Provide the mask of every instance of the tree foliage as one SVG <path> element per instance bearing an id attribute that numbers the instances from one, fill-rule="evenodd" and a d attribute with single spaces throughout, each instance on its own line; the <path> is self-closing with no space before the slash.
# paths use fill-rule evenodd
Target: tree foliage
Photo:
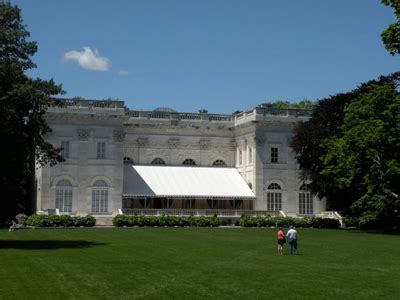
<path id="1" fill-rule="evenodd" d="M 315 106 L 315 102 L 312 101 L 308 99 L 304 99 L 298 102 L 281 101 L 283 100 L 271 102 L 267 102 L 260 105 L 262 107 L 272 107 L 286 109 L 311 109 Z"/>
<path id="2" fill-rule="evenodd" d="M 51 131 L 44 118 L 47 108 L 53 103 L 52 96 L 63 92 L 62 88 L 51 80 L 32 79 L 25 74 L 26 71 L 36 67 L 30 58 L 38 51 L 36 42 L 26 40 L 30 37 L 21 17 L 20 11 L 17 7 L 5 2 L 0 2 L 0 118 L 2 122 L 0 129 L 0 138 L 3 145 L 0 149 L 1 166 L 0 171 L 0 188 L 2 195 L 0 202 L 0 216 L 4 218 L 12 216 L 21 211 L 29 212 L 33 209 L 32 194 L 34 190 L 34 183 L 35 161 L 43 164 L 48 163 L 53 164 L 61 160 L 57 150 L 50 144 L 44 141 L 43 136 Z"/>
<path id="3" fill-rule="evenodd" d="M 381 0 L 381 1 L 384 5 L 392 7 L 396 16 L 396 22 L 389 25 L 388 28 L 383 31 L 381 35 L 383 43 L 384 43 L 386 49 L 393 55 L 400 54 L 400 0 Z"/>
<path id="4" fill-rule="evenodd" d="M 395 84 L 386 84 L 382 85 L 372 85 L 369 92 L 361 95 L 347 106 L 345 113 L 343 123 L 339 128 L 340 134 L 326 139 L 323 145 L 327 150 L 326 154 L 321 157 L 323 168 L 321 172 L 322 176 L 332 178 L 332 183 L 341 188 L 356 186 L 360 192 L 360 196 L 355 200 L 351 207 L 354 213 L 360 217 L 360 225 L 367 227 L 392 227 L 400 224 L 400 99 L 400 95 Z"/>
<path id="5" fill-rule="evenodd" d="M 376 80 L 372 80 L 362 84 L 354 90 L 347 93 L 340 93 L 318 101 L 309 120 L 298 124 L 294 130 L 294 136 L 291 144 L 296 154 L 304 178 L 313 181 L 310 185 L 312 191 L 320 197 L 326 197 L 328 208 L 343 211 L 347 214 L 351 213 L 355 213 L 355 207 L 351 207 L 353 203 L 365 195 L 365 191 L 364 187 L 357 184 L 339 184 L 337 180 L 346 180 L 342 170 L 336 169 L 337 173 L 334 175 L 326 170 L 338 163 L 338 157 L 332 157 L 328 165 L 327 157 L 328 153 L 335 153 L 331 143 L 327 143 L 327 141 L 341 138 L 346 131 L 343 127 L 344 121 L 352 103 L 357 101 L 364 95 L 368 95 L 373 92 L 379 87 L 386 86 L 392 86 L 394 91 L 400 77 L 400 73 L 395 73 L 388 76 L 382 76 Z M 356 112 L 353 112 L 353 119 Z"/>

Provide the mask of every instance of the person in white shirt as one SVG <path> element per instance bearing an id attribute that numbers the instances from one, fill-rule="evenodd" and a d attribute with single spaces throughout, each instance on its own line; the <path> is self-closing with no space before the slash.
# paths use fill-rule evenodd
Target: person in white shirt
<path id="1" fill-rule="evenodd" d="M 298 247 L 297 240 L 297 232 L 293 226 L 290 226 L 290 228 L 286 234 L 288 243 L 289 244 L 290 254 L 294 254 L 297 255 L 297 245 Z"/>

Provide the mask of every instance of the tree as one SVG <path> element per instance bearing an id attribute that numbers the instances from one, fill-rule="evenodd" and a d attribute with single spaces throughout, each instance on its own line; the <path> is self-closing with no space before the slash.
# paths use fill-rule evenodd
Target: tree
<path id="1" fill-rule="evenodd" d="M 356 215 L 360 217 L 360 226 L 375 228 L 379 227 L 388 228 L 400 226 L 400 96 L 396 83 L 382 85 L 373 85 L 368 93 L 361 95 L 347 106 L 345 113 L 343 124 L 339 129 L 340 135 L 326 139 L 324 146 L 327 150 L 326 154 L 321 157 L 323 167 L 321 174 L 325 177 L 332 178 L 332 182 L 341 189 L 356 186 L 361 193 L 360 197 L 356 198 L 351 208 Z"/>
<path id="2" fill-rule="evenodd" d="M 262 107 L 272 107 L 280 109 L 312 109 L 316 103 L 306 98 L 302 100 L 298 102 L 297 102 L 281 101 L 283 100 L 272 102 L 267 102 L 260 105 Z"/>
<path id="3" fill-rule="evenodd" d="M 18 7 L 2 1 L 0 5 L 0 119 L 2 123 L 0 127 L 0 138 L 3 145 L 0 149 L 1 166 L 0 171 L 0 188 L 2 196 L 0 202 L 0 217 L 4 219 L 15 216 L 19 212 L 31 213 L 34 209 L 32 195 L 34 191 L 34 175 L 36 162 L 43 164 L 49 163 L 53 164 L 62 159 L 59 154 L 59 150 L 55 149 L 52 145 L 44 141 L 43 136 L 51 131 L 44 118 L 47 108 L 53 104 L 60 104 L 52 100 L 52 96 L 62 93 L 62 88 L 51 80 L 31 79 L 24 73 L 28 70 L 37 67 L 30 58 L 37 50 L 36 42 L 26 40 L 30 35 L 23 23 Z"/>
<path id="4" fill-rule="evenodd" d="M 395 23 L 389 25 L 387 29 L 382 32 L 381 37 L 386 49 L 393 55 L 400 54 L 400 0 L 381 0 L 381 1 L 384 5 L 392 7 L 396 16 L 397 20 Z"/>
<path id="5" fill-rule="evenodd" d="M 352 213 L 351 206 L 355 200 L 363 195 L 363 190 L 357 185 L 338 185 L 333 177 L 323 172 L 327 166 L 321 161 L 325 157 L 329 150 L 328 145 L 324 142 L 328 139 L 341 137 L 342 133 L 341 128 L 343 124 L 347 107 L 362 95 L 370 93 L 377 86 L 382 86 L 388 84 L 395 85 L 400 78 L 400 72 L 386 76 L 382 76 L 376 80 L 372 80 L 362 84 L 354 90 L 346 93 L 340 93 L 330 97 L 318 101 L 309 120 L 305 122 L 301 122 L 296 125 L 291 145 L 296 154 L 302 173 L 303 180 L 311 180 L 310 187 L 313 193 L 317 195 L 321 198 L 326 197 L 328 208 L 342 211 L 346 214 Z"/>

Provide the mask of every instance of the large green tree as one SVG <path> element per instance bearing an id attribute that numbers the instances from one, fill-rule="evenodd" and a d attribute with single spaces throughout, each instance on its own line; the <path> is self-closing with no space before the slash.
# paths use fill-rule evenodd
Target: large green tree
<path id="1" fill-rule="evenodd" d="M 378 86 L 384 86 L 388 84 L 394 86 L 400 78 L 400 73 L 395 73 L 388 76 L 382 76 L 376 80 L 372 80 L 362 84 L 354 90 L 347 93 L 340 93 L 330 97 L 318 101 L 309 120 L 305 122 L 298 123 L 294 130 L 294 136 L 291 144 L 297 156 L 304 179 L 311 180 L 310 186 L 312 191 L 320 197 L 324 197 L 327 199 L 328 209 L 333 209 L 343 211 L 347 214 L 352 213 L 351 206 L 355 200 L 363 196 L 364 190 L 358 185 L 338 185 L 334 177 L 330 174 L 324 173 L 327 165 L 323 163 L 323 159 L 330 150 L 328 146 L 325 142 L 328 139 L 341 137 L 343 133 L 342 127 L 347 109 L 351 103 L 355 101 L 364 94 L 368 94 Z"/>
<path id="2" fill-rule="evenodd" d="M 323 168 L 321 172 L 322 176 L 331 178 L 332 183 L 341 188 L 348 188 L 356 186 L 361 193 L 358 197 L 354 197 L 351 208 L 356 215 L 360 217 L 361 225 L 365 227 L 389 227 L 400 226 L 400 95 L 397 89 L 398 87 L 396 83 L 380 85 L 373 85 L 368 93 L 361 95 L 347 106 L 344 117 L 343 125 L 339 127 L 340 134 L 326 139 L 323 146 L 328 150 L 321 158 Z"/>
<path id="3" fill-rule="evenodd" d="M 50 144 L 44 141 L 43 136 L 49 133 L 50 129 L 45 120 L 44 115 L 48 107 L 54 103 L 52 96 L 62 93 L 62 88 L 51 80 L 32 79 L 26 75 L 26 71 L 36 67 L 31 58 L 37 51 L 37 42 L 27 41 L 30 35 L 23 23 L 19 8 L 1 0 L 0 5 L 0 118 L 1 122 L 0 131 L 0 140 L 2 144 L 0 151 L 1 166 L 0 171 L 0 219 L 13 217 L 18 212 L 30 212 L 34 209 L 33 194 L 35 190 L 34 183 L 35 163 L 55 163 L 61 159 L 57 150 Z"/>
<path id="4" fill-rule="evenodd" d="M 382 32 L 381 37 L 386 49 L 393 55 L 400 54 L 400 0 L 380 0 L 384 5 L 392 7 L 394 11 L 396 18 L 396 22 L 389 25 L 387 29 Z"/>

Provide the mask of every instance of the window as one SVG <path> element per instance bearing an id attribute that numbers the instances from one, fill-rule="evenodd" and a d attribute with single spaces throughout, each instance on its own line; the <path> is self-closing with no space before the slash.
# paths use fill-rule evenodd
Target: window
<path id="1" fill-rule="evenodd" d="M 70 156 L 69 154 L 70 150 L 69 152 L 70 142 L 68 141 L 61 141 L 61 150 L 60 155 L 65 159 L 69 158 Z"/>
<path id="2" fill-rule="evenodd" d="M 308 185 L 307 184 L 303 184 L 300 188 L 299 197 L 299 214 L 303 214 L 307 215 L 309 214 L 313 214 L 313 201 L 311 193 Z"/>
<path id="3" fill-rule="evenodd" d="M 239 165 L 242 165 L 242 151 L 243 150 L 239 149 Z"/>
<path id="4" fill-rule="evenodd" d="M 107 212 L 108 210 L 108 186 L 106 182 L 102 180 L 98 180 L 94 183 L 92 193 L 92 212 L 98 213 L 103 212 Z"/>
<path id="5" fill-rule="evenodd" d="M 212 165 L 215 166 L 226 166 L 225 162 L 222 160 L 215 160 Z"/>
<path id="6" fill-rule="evenodd" d="M 185 165 L 196 165 L 195 161 L 191 159 L 185 159 L 182 164 Z"/>
<path id="7" fill-rule="evenodd" d="M 123 160 L 124 164 L 130 165 L 134 164 L 133 160 L 129 157 L 124 157 Z"/>
<path id="8" fill-rule="evenodd" d="M 154 165 L 165 165 L 165 161 L 161 158 L 157 158 L 153 159 L 153 160 L 151 164 Z"/>
<path id="9" fill-rule="evenodd" d="M 105 159 L 105 142 L 98 142 L 97 145 L 97 159 Z"/>
<path id="10" fill-rule="evenodd" d="M 253 162 L 253 158 L 252 147 L 250 147 L 248 151 L 249 154 L 248 159 L 249 164 L 252 164 Z"/>
<path id="11" fill-rule="evenodd" d="M 64 179 L 62 179 L 57 183 L 56 187 L 55 208 L 59 209 L 60 212 L 71 212 L 72 210 L 72 185 L 68 180 Z"/>
<path id="12" fill-rule="evenodd" d="M 273 183 L 268 186 L 267 193 L 267 210 L 270 211 L 278 211 L 282 210 L 282 194 L 280 185 L 276 183 Z"/>
<path id="13" fill-rule="evenodd" d="M 272 147 L 271 150 L 271 163 L 278 163 L 278 148 L 274 147 Z"/>

